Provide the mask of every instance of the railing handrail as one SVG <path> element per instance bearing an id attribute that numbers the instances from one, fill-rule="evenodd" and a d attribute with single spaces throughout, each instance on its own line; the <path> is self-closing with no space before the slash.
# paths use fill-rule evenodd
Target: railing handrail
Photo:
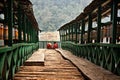
<path id="1" fill-rule="evenodd" d="M 119 66 L 120 62 L 120 53 L 119 55 L 120 48 L 120 44 L 110 44 L 98 43 L 82 44 L 76 44 L 72 42 L 62 42 L 61 44 L 63 49 L 69 50 L 70 51 L 75 55 L 79 57 L 85 58 L 86 59 L 94 63 L 95 64 L 100 66 L 112 72 L 117 75 L 120 75 L 120 66 L 119 68 L 120 64 Z"/>
<path id="2" fill-rule="evenodd" d="M 79 46 L 101 46 L 108 47 L 106 46 L 113 47 L 120 47 L 120 44 L 113 44 L 101 43 L 93 43 L 81 44 L 78 43 L 77 45 L 76 43 L 69 41 L 65 41 L 65 43 L 68 43 Z M 64 43 L 63 41 L 62 43 Z"/>
<path id="3" fill-rule="evenodd" d="M 15 44 L 12 44 L 14 45 L 10 47 L 8 46 L 0 47 L 0 54 L 4 52 L 10 51 L 15 49 L 21 46 L 29 46 L 34 44 L 36 43 L 19 43 Z"/>

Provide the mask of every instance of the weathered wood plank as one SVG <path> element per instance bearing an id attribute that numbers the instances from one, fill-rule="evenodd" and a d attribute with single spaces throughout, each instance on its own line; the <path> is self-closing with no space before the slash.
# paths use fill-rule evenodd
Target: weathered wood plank
<path id="1" fill-rule="evenodd" d="M 44 55 L 44 51 L 41 52 L 39 49 L 38 51 L 34 52 L 30 58 L 23 64 L 26 66 L 44 66 L 44 62 L 45 56 Z"/>
<path id="2" fill-rule="evenodd" d="M 92 63 L 85 59 L 75 56 L 69 51 L 60 49 L 55 49 L 60 52 L 63 57 L 69 60 L 75 65 L 76 65 L 76 68 L 77 66 L 79 70 L 86 76 L 91 80 L 120 80 L 120 76 L 117 76 L 110 72 L 104 69 L 103 68 L 96 65 Z"/>

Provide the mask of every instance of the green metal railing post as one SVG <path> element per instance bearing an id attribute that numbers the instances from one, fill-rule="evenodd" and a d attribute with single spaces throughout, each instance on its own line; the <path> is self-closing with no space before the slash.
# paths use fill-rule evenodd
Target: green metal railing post
<path id="1" fill-rule="evenodd" d="M 70 42 L 70 24 L 68 27 L 68 31 L 69 39 L 68 39 Z"/>
<path id="2" fill-rule="evenodd" d="M 61 41 L 63 41 L 63 30 L 62 29 L 60 30 L 61 36 Z"/>
<path id="3" fill-rule="evenodd" d="M 60 30 L 60 41 L 64 41 L 62 39 L 62 30 Z"/>
<path id="4" fill-rule="evenodd" d="M 8 22 L 8 7 L 7 3 L 4 3 L 4 7 L 5 5 L 4 10 L 4 19 L 5 17 L 4 22 L 4 27 L 5 29 Z M 7 41 L 5 39 L 6 37 L 4 35 L 3 39 L 4 37 L 4 44 L 7 45 L 8 45 Z M 5 30 L 4 33 L 5 35 Z"/>
<path id="5" fill-rule="evenodd" d="M 21 14 L 20 2 L 18 5 L 18 42 L 20 43 L 22 40 L 21 35 L 22 29 L 21 31 L 22 21 L 21 23 L 22 19 L 22 14 L 21 16 L 22 12 Z"/>
<path id="6" fill-rule="evenodd" d="M 75 23 L 75 43 L 77 43 L 77 35 L 78 35 L 77 31 L 78 27 L 77 29 L 78 25 L 76 21 Z"/>
<path id="7" fill-rule="evenodd" d="M 29 31 L 28 29 L 29 39 L 29 43 L 31 43 L 31 29 L 29 29 L 31 24 L 30 23 L 29 18 L 28 20 L 28 27 Z"/>
<path id="8" fill-rule="evenodd" d="M 97 29 L 97 43 L 101 42 L 100 41 L 101 28 L 101 5 L 99 5 L 98 9 L 98 13 L 97 24 L 98 24 Z"/>
<path id="9" fill-rule="evenodd" d="M 112 14 L 112 43 L 116 43 L 116 38 L 117 26 L 117 1 L 115 0 L 113 0 L 113 4 L 112 7 L 113 7 L 112 11 L 113 9 Z"/>
<path id="10" fill-rule="evenodd" d="M 74 29 L 73 25 L 73 23 L 71 27 L 72 31 L 71 29 L 72 33 L 72 43 L 73 41 L 73 27 Z"/>
<path id="11" fill-rule="evenodd" d="M 60 31 L 61 36 L 59 37 L 61 37 L 60 40 L 61 41 L 63 41 L 62 34 L 62 28 Z"/>
<path id="12" fill-rule="evenodd" d="M 39 42 L 39 31 L 37 31 L 37 42 Z"/>
<path id="13" fill-rule="evenodd" d="M 92 20 L 91 13 L 89 13 L 89 17 L 88 26 L 88 43 L 91 43 L 90 36 L 90 34 L 92 26 Z"/>
<path id="14" fill-rule="evenodd" d="M 70 25 L 70 41 L 72 41 L 72 27 L 70 23 L 69 27 Z"/>
<path id="15" fill-rule="evenodd" d="M 27 42 L 29 42 L 29 23 L 28 18 L 27 16 L 26 22 L 26 26 L 27 30 L 26 28 L 27 36 Z"/>
<path id="16" fill-rule="evenodd" d="M 65 28 L 63 31 L 63 41 L 65 41 Z"/>
<path id="17" fill-rule="evenodd" d="M 8 17 L 8 34 L 9 32 L 8 37 L 8 46 L 12 46 L 12 33 L 13 21 L 13 0 L 8 0 L 8 14 L 9 12 Z"/>
<path id="18" fill-rule="evenodd" d="M 26 42 L 26 16 L 27 15 L 23 14 L 23 41 Z"/>
<path id="19" fill-rule="evenodd" d="M 84 42 L 83 40 L 83 36 L 85 29 L 85 22 L 83 18 L 82 22 L 82 26 L 81 37 L 81 44 L 85 43 Z"/>
<path id="20" fill-rule="evenodd" d="M 30 43 L 32 43 L 32 27 L 29 32 L 30 32 Z M 31 27 L 31 24 L 29 20 L 29 27 Z"/>
<path id="21" fill-rule="evenodd" d="M 59 30 L 60 40 L 61 42 L 61 30 Z"/>
<path id="22" fill-rule="evenodd" d="M 66 36 L 65 35 L 66 38 L 66 42 L 67 40 L 67 34 L 68 36 L 67 31 L 67 27 L 65 30 Z"/>

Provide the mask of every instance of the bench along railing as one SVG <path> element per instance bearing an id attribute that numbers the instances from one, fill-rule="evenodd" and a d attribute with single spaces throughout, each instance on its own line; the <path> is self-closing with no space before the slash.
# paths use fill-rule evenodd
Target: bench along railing
<path id="1" fill-rule="evenodd" d="M 96 43 L 92 44 L 77 44 L 70 42 L 62 42 L 61 47 L 62 45 L 62 48 L 70 51 L 75 55 L 79 57 L 85 58 L 86 59 L 96 64 L 97 65 L 98 65 L 112 72 L 117 75 L 120 75 L 120 45 L 118 44 L 103 44 L 99 43 L 101 44 Z"/>
<path id="2" fill-rule="evenodd" d="M 18 71 L 20 66 L 23 65 L 23 64 L 25 61 L 26 60 L 30 57 L 34 50 L 38 49 L 38 43 L 18 43 L 20 44 L 15 44 L 11 47 L 5 46 L 7 47 L 0 47 L 0 80 L 5 80 L 12 79 L 16 71 Z"/>

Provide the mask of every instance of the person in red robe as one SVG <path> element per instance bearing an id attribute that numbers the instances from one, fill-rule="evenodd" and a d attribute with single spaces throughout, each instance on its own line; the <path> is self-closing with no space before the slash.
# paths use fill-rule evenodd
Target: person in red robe
<path id="1" fill-rule="evenodd" d="M 53 48 L 53 49 L 58 48 L 58 44 L 55 42 L 54 41 Z"/>
<path id="2" fill-rule="evenodd" d="M 47 49 L 52 49 L 52 44 L 51 43 L 47 43 Z"/>

